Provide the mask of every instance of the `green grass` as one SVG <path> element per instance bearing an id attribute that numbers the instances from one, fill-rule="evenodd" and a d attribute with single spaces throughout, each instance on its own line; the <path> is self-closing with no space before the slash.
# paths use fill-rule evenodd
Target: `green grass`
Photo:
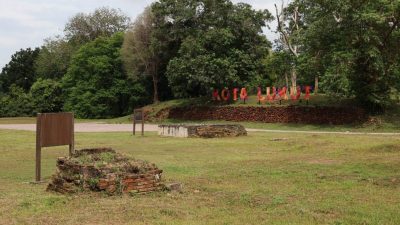
<path id="1" fill-rule="evenodd" d="M 159 137 L 152 133 L 146 133 L 145 137 L 133 137 L 128 133 L 76 133 L 76 145 L 77 149 L 91 147 L 111 147 L 124 154 L 155 163 L 164 170 L 163 179 L 167 182 L 177 181 L 184 183 L 183 193 L 157 193 L 139 196 L 110 197 L 96 194 L 62 195 L 45 192 L 46 184 L 34 185 L 26 183 L 34 179 L 34 159 L 35 137 L 34 132 L 8 131 L 0 130 L 0 224 L 241 224 L 400 224 L 400 137 L 366 136 L 283 134 L 250 133 L 248 137 L 217 139 L 184 139 Z M 43 149 L 42 171 L 46 180 L 55 172 L 55 158 L 68 154 L 67 146 Z M 276 138 L 289 138 L 284 141 L 270 141 Z"/>
<path id="2" fill-rule="evenodd" d="M 3 117 L 5 118 L 0 118 L 0 124 L 32 124 L 36 123 L 36 118 L 32 117 Z"/>

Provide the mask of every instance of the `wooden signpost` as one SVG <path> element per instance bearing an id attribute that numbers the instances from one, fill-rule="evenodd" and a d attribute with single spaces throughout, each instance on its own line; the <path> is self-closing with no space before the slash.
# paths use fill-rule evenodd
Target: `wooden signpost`
<path id="1" fill-rule="evenodd" d="M 69 153 L 71 156 L 74 152 L 74 117 L 73 113 L 45 113 L 37 115 L 36 140 L 36 182 L 40 182 L 41 178 L 41 147 L 49 147 L 65 145 L 69 145 Z"/>
<path id="2" fill-rule="evenodd" d="M 133 135 L 137 134 L 136 133 L 136 124 L 139 122 L 141 122 L 142 127 L 141 131 L 141 135 L 144 136 L 144 114 L 143 109 L 135 109 L 134 111 L 132 121 L 133 119 Z"/>

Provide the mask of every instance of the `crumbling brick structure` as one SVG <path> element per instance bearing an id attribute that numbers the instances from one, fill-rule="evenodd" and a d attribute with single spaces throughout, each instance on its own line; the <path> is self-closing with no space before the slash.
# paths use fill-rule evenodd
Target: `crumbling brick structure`
<path id="1" fill-rule="evenodd" d="M 161 181 L 161 175 L 163 171 L 159 169 L 153 164 L 140 160 L 129 158 L 117 153 L 113 150 L 109 148 L 102 148 L 100 149 L 86 149 L 78 151 L 71 157 L 62 157 L 57 160 L 57 171 L 48 186 L 48 190 L 64 193 L 74 193 L 82 191 L 94 191 L 99 192 L 103 191 L 111 195 L 115 195 L 125 193 L 144 193 L 161 190 L 165 187 Z"/>
<path id="2" fill-rule="evenodd" d="M 363 109 L 359 108 L 322 107 L 306 106 L 272 106 L 268 107 L 246 106 L 192 106 L 190 107 L 177 107 L 164 109 L 157 113 L 156 118 L 165 119 L 196 120 L 218 120 L 242 122 L 253 122 L 276 123 L 288 123 L 311 124 L 331 124 L 338 125 L 362 122 L 366 121 L 368 117 Z"/>

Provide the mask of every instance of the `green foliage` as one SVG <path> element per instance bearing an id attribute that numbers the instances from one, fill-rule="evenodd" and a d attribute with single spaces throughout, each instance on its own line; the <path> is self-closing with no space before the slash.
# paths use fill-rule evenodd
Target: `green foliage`
<path id="1" fill-rule="evenodd" d="M 64 110 L 75 112 L 76 116 L 82 118 L 106 118 L 115 117 L 130 113 L 132 108 L 148 101 L 145 97 L 146 91 L 142 84 L 128 79 L 122 68 L 122 61 L 120 55 L 120 50 L 123 40 L 123 34 L 119 33 L 109 38 L 102 37 L 81 47 L 74 56 L 67 73 L 62 80 L 62 84 L 65 90 L 66 95 Z"/>
<path id="2" fill-rule="evenodd" d="M 76 47 L 74 46 L 64 39 L 59 38 L 57 39 L 49 39 L 45 40 L 45 43 L 40 52 L 35 62 L 35 69 L 38 77 L 46 79 L 61 79 L 67 71 L 72 55 L 76 51 Z"/>
<path id="3" fill-rule="evenodd" d="M 63 105 L 62 90 L 61 85 L 59 82 L 49 79 L 39 79 L 31 86 L 30 94 L 32 98 L 32 102 L 34 106 L 34 112 L 38 113 L 57 112 L 61 112 Z"/>
<path id="4" fill-rule="evenodd" d="M 160 60 L 162 52 L 157 49 L 157 40 L 153 37 L 155 28 L 154 29 L 155 17 L 148 6 L 140 16 L 138 16 L 132 28 L 125 33 L 124 42 L 122 48 L 122 55 L 124 63 L 124 67 L 129 77 L 136 79 L 147 76 L 151 78 L 153 84 L 151 88 L 153 91 L 153 102 L 156 103 L 159 101 L 159 86 L 167 87 L 168 83 L 163 79 L 159 80 L 165 76 L 159 69 L 162 65 L 162 61 Z"/>
<path id="5" fill-rule="evenodd" d="M 28 116 L 32 116 L 33 114 L 33 105 L 32 100 L 30 94 L 25 93 L 25 92 L 22 88 L 17 86 L 14 84 L 9 88 L 9 92 L 8 94 L 0 95 L 0 117 L 7 117 Z"/>
<path id="6" fill-rule="evenodd" d="M 349 0 L 333 1 L 299 0 L 292 4 L 302 5 L 304 12 L 304 22 L 307 28 L 303 38 L 305 49 L 309 56 L 317 58 L 322 63 L 318 69 L 321 75 L 321 88 L 330 93 L 353 95 L 370 111 L 378 111 L 390 104 L 390 94 L 393 89 L 398 89 L 399 85 L 400 49 L 400 2 L 396 1 L 383 0 L 362 2 Z"/>
<path id="7" fill-rule="evenodd" d="M 13 84 L 20 87 L 26 91 L 30 91 L 29 90 L 32 84 L 36 80 L 36 75 L 34 67 L 34 62 L 38 55 L 41 49 L 37 48 L 32 50 L 30 47 L 26 49 L 22 49 L 18 51 L 11 57 L 11 61 L 3 68 L 0 74 L 0 92 L 6 93 L 10 91 L 10 89 Z"/>
<path id="8" fill-rule="evenodd" d="M 125 31 L 129 27 L 130 23 L 130 18 L 124 14 L 119 10 L 106 7 L 102 7 L 97 9 L 92 13 L 87 14 L 83 13 L 79 13 L 72 17 L 65 26 L 64 32 L 67 39 L 76 45 L 80 45 L 94 40 L 99 37 L 109 37 L 116 33 Z"/>
<path id="9" fill-rule="evenodd" d="M 275 51 L 268 57 L 264 60 L 264 63 L 267 69 L 267 77 L 273 81 L 273 83 L 269 83 L 271 85 L 286 86 L 290 86 L 285 82 L 288 82 L 294 61 L 294 57 L 286 51 Z"/>
<path id="10" fill-rule="evenodd" d="M 270 20 L 272 15 L 267 11 L 257 11 L 252 9 L 249 4 L 233 4 L 229 0 L 216 2 L 199 0 L 195 1 L 181 1 L 163 0 L 153 4 L 152 9 L 157 19 L 155 36 L 166 53 L 166 62 L 168 62 L 166 73 L 169 83 L 175 96 L 182 97 L 200 96 L 209 94 L 213 88 L 222 88 L 226 86 L 239 86 L 247 84 L 264 72 L 262 61 L 267 55 L 270 44 L 261 33 L 266 21 Z"/>

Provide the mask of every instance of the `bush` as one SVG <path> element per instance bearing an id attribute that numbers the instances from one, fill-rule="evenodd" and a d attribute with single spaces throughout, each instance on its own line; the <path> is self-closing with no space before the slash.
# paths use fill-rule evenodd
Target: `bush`
<path id="1" fill-rule="evenodd" d="M 102 37 L 81 47 L 73 57 L 71 64 L 66 75 L 61 82 L 66 94 L 64 109 L 67 111 L 73 111 L 78 118 L 110 118 L 129 114 L 134 106 L 145 104 L 148 96 L 147 91 L 139 81 L 135 81 L 128 79 L 123 69 L 120 51 L 123 40 L 123 34 L 119 33 L 109 38 Z"/>
<path id="2" fill-rule="evenodd" d="M 63 106 L 62 89 L 60 83 L 56 81 L 49 79 L 38 79 L 32 86 L 30 90 L 30 94 L 32 98 L 32 102 L 34 107 L 34 113 L 60 112 Z"/>
<path id="3" fill-rule="evenodd" d="M 0 96 L 0 116 L 3 117 L 8 117 L 27 116 L 31 116 L 34 114 L 33 109 L 32 99 L 29 93 L 25 93 L 23 89 L 22 88 L 15 85 L 12 85 L 9 90 L 10 90 L 9 93 L 4 95 Z"/>

